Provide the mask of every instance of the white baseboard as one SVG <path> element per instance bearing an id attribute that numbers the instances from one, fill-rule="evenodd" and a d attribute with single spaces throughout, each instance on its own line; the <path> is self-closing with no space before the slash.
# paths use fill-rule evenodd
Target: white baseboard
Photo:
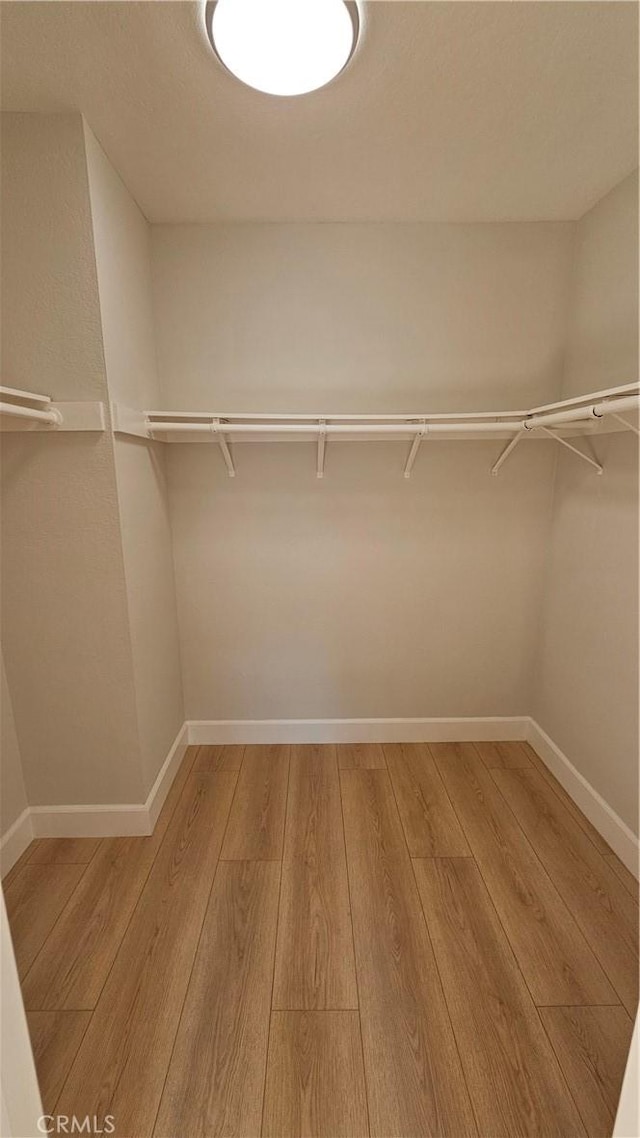
<path id="1" fill-rule="evenodd" d="M 38 806 L 28 807 L 0 842 L 2 875 L 7 872 L 33 838 L 64 837 L 80 837 L 145 836 L 152 833 L 160 811 L 188 746 L 188 726 L 183 723 L 170 749 L 145 802 L 140 804 L 111 804 Z"/>
<path id="2" fill-rule="evenodd" d="M 149 827 L 148 833 L 152 833 L 161 810 L 175 777 L 181 765 L 189 743 L 188 723 L 183 723 L 171 747 L 146 800 L 145 807 L 148 813 Z"/>
<path id="3" fill-rule="evenodd" d="M 639 872 L 640 842 L 632 831 L 577 769 L 534 719 L 529 718 L 526 739 L 596 829 L 629 870 L 638 878 Z"/>
<path id="4" fill-rule="evenodd" d="M 82 837 L 143 836 L 151 833 L 148 811 L 144 804 L 74 804 L 72 805 L 38 806 L 30 808 L 34 838 Z"/>
<path id="5" fill-rule="evenodd" d="M 250 720 L 191 720 L 187 722 L 189 743 L 202 745 L 227 744 L 378 742 L 433 742 L 525 739 L 529 717 L 518 717 L 405 718 Z"/>
<path id="6" fill-rule="evenodd" d="M 635 835 L 573 765 L 567 757 L 532 717 L 516 717 L 281 720 L 191 720 L 182 725 L 144 804 L 39 806 L 26 808 L 0 841 L 0 868 L 5 875 L 34 837 L 95 837 L 148 835 L 152 833 L 159 813 L 189 744 L 210 744 L 372 742 L 434 742 L 526 739 L 590 821 L 631 872 L 638 876 L 640 845 Z"/>
<path id="7" fill-rule="evenodd" d="M 183 724 L 172 745 L 144 804 L 132 804 L 37 806 L 31 808 L 34 837 L 72 837 L 143 836 L 151 834 L 160 811 L 177 770 L 184 756 L 188 742 L 187 724 Z"/>
<path id="8" fill-rule="evenodd" d="M 0 873 L 4 876 L 15 863 L 33 839 L 33 830 L 30 809 L 26 807 L 0 840 Z"/>

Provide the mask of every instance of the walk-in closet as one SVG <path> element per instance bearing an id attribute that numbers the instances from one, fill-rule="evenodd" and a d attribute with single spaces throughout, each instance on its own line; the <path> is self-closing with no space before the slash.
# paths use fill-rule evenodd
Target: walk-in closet
<path id="1" fill-rule="evenodd" d="M 3 1138 L 75 1133 L 155 1138 L 638 1138 L 638 781 L 639 745 L 638 4 L 633 0 L 214 0 L 1 0 L 1 749 L 2 988 L 0 1078 Z"/>

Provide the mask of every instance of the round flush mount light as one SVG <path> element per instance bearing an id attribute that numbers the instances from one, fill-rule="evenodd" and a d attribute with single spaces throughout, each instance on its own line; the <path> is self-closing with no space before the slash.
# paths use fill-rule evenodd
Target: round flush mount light
<path id="1" fill-rule="evenodd" d="M 326 85 L 342 71 L 352 56 L 357 43 L 360 23 L 357 3 L 346 0 L 213 0 L 206 5 L 205 19 L 208 36 L 218 58 L 233 75 L 244 83 L 262 92 L 280 96 L 301 95 Z"/>

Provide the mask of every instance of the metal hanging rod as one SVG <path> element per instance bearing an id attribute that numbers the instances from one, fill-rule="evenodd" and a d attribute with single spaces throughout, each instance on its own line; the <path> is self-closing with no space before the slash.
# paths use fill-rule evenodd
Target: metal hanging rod
<path id="1" fill-rule="evenodd" d="M 640 385 L 636 382 L 585 394 L 524 410 L 465 412 L 403 413 L 348 414 L 343 413 L 313 412 L 278 413 L 270 412 L 235 412 L 161 411 L 149 412 L 147 418 L 157 421 L 179 421 L 185 419 L 219 418 L 227 421 L 318 422 L 323 420 L 327 422 L 407 422 L 420 423 L 425 419 L 431 422 L 445 421 L 492 420 L 508 418 L 515 421 L 535 415 L 598 402 L 613 397 L 637 394 Z M 126 430 L 125 417 L 127 409 L 116 403 L 123 420 L 122 431 Z"/>
<path id="2" fill-rule="evenodd" d="M 324 475 L 327 443 L 338 440 L 410 439 L 411 443 L 404 465 L 404 476 L 409 479 L 423 440 L 429 437 L 478 438 L 512 436 L 490 470 L 495 476 L 524 437 L 543 434 L 557 441 L 600 472 L 600 463 L 569 443 L 556 431 L 587 435 L 597 429 L 598 423 L 610 416 L 624 429 L 638 432 L 638 428 L 623 415 L 640 409 L 640 384 L 633 383 L 541 406 L 528 411 L 373 415 L 284 413 L 217 413 L 190 411 L 137 412 L 115 404 L 111 406 L 115 431 L 161 441 L 195 441 L 208 437 L 218 442 L 230 477 L 236 474 L 230 446 L 231 441 L 282 441 L 301 437 L 314 438 L 317 448 L 316 474 L 320 480 Z"/>
<path id="3" fill-rule="evenodd" d="M 523 425 L 524 429 L 531 430 L 537 427 L 567 424 L 603 418 L 611 414 L 618 414 L 639 409 L 640 403 L 640 397 L 637 393 L 615 399 L 606 399 L 596 403 L 569 409 L 540 414 L 535 414 L 524 420 Z"/>
<path id="4" fill-rule="evenodd" d="M 103 431 L 105 427 L 104 405 L 100 402 L 53 402 L 49 396 L 0 385 L 0 430 L 13 432 L 26 431 L 36 434 L 41 429 L 64 432 L 73 431 Z"/>
<path id="5" fill-rule="evenodd" d="M 61 426 L 63 419 L 61 412 L 56 408 L 48 410 L 4 402 L 0 402 L 0 415 L 45 423 L 53 427 Z"/>
<path id="6" fill-rule="evenodd" d="M 580 404 L 567 409 L 540 413 L 518 413 L 510 412 L 455 414 L 448 416 L 411 415 L 401 416 L 317 416 L 239 415 L 152 412 L 147 415 L 145 423 L 147 431 L 153 434 L 191 433 L 223 430 L 225 434 L 318 434 L 320 430 L 330 434 L 371 434 L 418 435 L 456 432 L 481 433 L 520 431 L 531 431 L 544 426 L 585 424 L 614 414 L 618 419 L 622 413 L 640 409 L 640 395 L 636 393 L 618 398 L 610 398 L 591 404 Z"/>

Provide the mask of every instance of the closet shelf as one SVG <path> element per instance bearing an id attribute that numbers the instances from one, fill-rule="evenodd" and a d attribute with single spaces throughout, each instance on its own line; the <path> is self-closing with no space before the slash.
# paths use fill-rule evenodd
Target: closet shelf
<path id="1" fill-rule="evenodd" d="M 100 402 L 54 402 L 49 396 L 4 386 L 0 386 L 0 432 L 31 431 L 105 431 L 104 405 Z"/>
<path id="2" fill-rule="evenodd" d="M 404 466 L 404 476 L 409 477 L 421 443 L 426 438 L 446 438 L 450 440 L 501 438 L 511 435 L 507 446 L 491 468 L 495 475 L 521 440 L 527 437 L 551 436 L 601 473 L 602 469 L 598 462 L 568 441 L 571 435 L 588 435 L 614 430 L 630 430 L 639 433 L 637 424 L 624 417 L 640 408 L 640 386 L 637 382 L 521 411 L 350 415 L 346 414 L 264 413 L 235 413 L 184 411 L 137 411 L 119 404 L 112 404 L 112 419 L 115 432 L 161 442 L 217 442 L 229 474 L 236 475 L 229 442 L 287 442 L 306 437 L 317 446 L 317 476 L 323 477 L 326 442 L 334 441 L 412 440 Z"/>

